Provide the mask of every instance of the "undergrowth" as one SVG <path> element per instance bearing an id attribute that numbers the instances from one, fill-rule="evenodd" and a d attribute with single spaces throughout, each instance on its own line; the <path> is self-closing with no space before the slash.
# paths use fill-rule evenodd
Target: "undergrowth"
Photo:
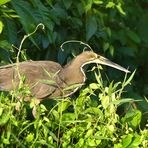
<path id="1" fill-rule="evenodd" d="M 142 117 L 142 112 L 136 108 L 135 102 L 134 98 L 126 98 L 122 97 L 126 86 L 129 85 L 135 73 L 134 71 L 130 77 L 125 76 L 124 82 L 118 82 L 116 83 L 112 82 L 108 85 L 104 85 L 100 72 L 100 67 L 97 67 L 93 72 L 95 76 L 96 81 L 90 84 L 85 88 L 81 90 L 78 97 L 72 98 L 68 97 L 54 100 L 46 100 L 46 99 L 36 106 L 35 103 L 35 98 L 32 98 L 31 102 L 27 103 L 24 101 L 20 102 L 19 110 L 16 112 L 16 107 L 20 98 L 20 95 L 24 99 L 30 95 L 30 91 L 29 88 L 24 86 L 23 83 L 26 79 L 20 77 L 20 83 L 18 89 L 9 93 L 4 92 L 0 92 L 0 147 L 3 148 L 7 147 L 12 148 L 16 147 L 23 148 L 29 147 L 32 148 L 48 147 L 51 148 L 74 148 L 86 148 L 90 147 L 111 148 L 148 148 L 148 130 L 146 129 L 147 125 L 142 130 L 140 126 Z M 33 32 L 24 37 L 18 49 L 17 60 L 15 61 L 19 62 L 19 55 L 23 56 L 21 51 L 24 40 L 35 32 Z M 126 111 L 121 114 L 118 114 L 118 110 L 120 110 L 120 106 L 125 103 L 130 105 L 129 106 Z M 31 111 L 35 106 L 37 109 L 36 118 L 33 118 Z"/>
<path id="2" fill-rule="evenodd" d="M 36 118 L 33 118 L 30 111 L 35 105 L 33 101 L 29 104 L 25 102 L 21 102 L 20 110 L 16 112 L 15 107 L 19 98 L 18 99 L 18 94 L 28 95 L 28 89 L 22 89 L 21 85 L 18 90 L 14 92 L 7 94 L 1 91 L 0 98 L 0 147 L 17 147 L 21 148 L 26 147 L 50 147 L 54 148 L 56 147 L 71 148 L 76 147 L 76 148 L 99 147 L 104 148 L 108 147 L 121 148 L 148 148 L 148 129 L 141 129 L 140 126 L 142 115 L 141 111 L 133 107 L 132 107 L 134 103 L 132 98 L 122 98 L 122 94 L 124 91 L 125 86 L 128 86 L 134 75 L 134 71 L 128 79 L 126 76 L 123 82 L 111 83 L 107 86 L 104 85 L 101 76 L 99 68 L 94 72 L 96 80 L 96 82 L 91 84 L 87 87 L 81 90 L 79 95 L 77 98 L 73 98 L 68 97 L 64 99 L 54 100 L 44 100 L 41 104 L 37 106 L 37 113 Z M 124 113 L 120 116 L 117 112 L 118 107 L 123 103 L 128 103 L 131 107 Z"/>

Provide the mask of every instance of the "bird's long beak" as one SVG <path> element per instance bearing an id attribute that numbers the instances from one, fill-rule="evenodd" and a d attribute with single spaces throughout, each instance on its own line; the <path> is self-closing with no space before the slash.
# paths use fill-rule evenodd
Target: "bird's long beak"
<path id="1" fill-rule="evenodd" d="M 109 66 L 119 70 L 123 71 L 127 73 L 130 73 L 130 71 L 123 67 L 115 63 L 104 57 L 100 56 L 98 56 L 98 58 L 94 60 L 94 62 L 100 64 Z"/>

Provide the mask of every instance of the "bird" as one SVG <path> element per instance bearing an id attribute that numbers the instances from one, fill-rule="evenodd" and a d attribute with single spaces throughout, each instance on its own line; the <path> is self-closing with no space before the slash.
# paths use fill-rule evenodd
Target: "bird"
<path id="1" fill-rule="evenodd" d="M 82 87 L 82 86 L 86 80 L 86 74 L 85 76 L 84 66 L 93 63 L 101 64 L 102 65 L 106 65 L 127 73 L 131 72 L 130 71 L 102 56 L 98 54 L 93 51 L 84 51 L 77 56 L 69 62 L 64 66 L 62 67 L 59 63 L 52 61 L 24 61 L 22 62 L 5 65 L 0 67 L 0 91 L 10 91 L 18 89 L 20 81 L 20 76 L 25 76 L 24 85 L 29 87 L 31 92 L 31 96 L 38 100 L 38 104 L 41 100 L 47 99 L 64 98 L 70 96 L 75 93 L 78 89 Z"/>

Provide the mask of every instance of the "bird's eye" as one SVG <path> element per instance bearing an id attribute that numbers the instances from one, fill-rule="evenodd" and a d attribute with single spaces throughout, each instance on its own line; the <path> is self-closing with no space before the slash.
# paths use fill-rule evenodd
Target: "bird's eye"
<path id="1" fill-rule="evenodd" d="M 97 55 L 97 58 L 100 58 L 100 55 Z"/>

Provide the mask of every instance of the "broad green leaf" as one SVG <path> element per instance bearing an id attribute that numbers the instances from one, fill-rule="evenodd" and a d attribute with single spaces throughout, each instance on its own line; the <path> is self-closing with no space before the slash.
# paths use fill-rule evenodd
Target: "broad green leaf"
<path id="1" fill-rule="evenodd" d="M 93 132 L 94 132 L 93 128 L 91 129 L 90 129 L 86 132 L 85 137 L 86 138 L 90 138 L 88 137 L 93 136 Z"/>
<path id="2" fill-rule="evenodd" d="M 63 101 L 65 102 L 60 102 L 58 105 L 58 113 L 60 113 L 66 110 L 71 104 L 69 101 Z"/>
<path id="3" fill-rule="evenodd" d="M 127 32 L 128 37 L 133 41 L 136 43 L 140 43 L 141 41 L 140 37 L 133 31 L 129 30 Z"/>
<path id="4" fill-rule="evenodd" d="M 132 142 L 133 135 L 131 134 L 129 134 L 124 138 L 122 144 L 123 142 L 123 147 L 125 147 L 125 148 L 129 146 Z"/>
<path id="5" fill-rule="evenodd" d="M 106 6 L 106 8 L 114 8 L 115 7 L 115 3 L 113 2 L 108 2 Z"/>
<path id="6" fill-rule="evenodd" d="M 3 27 L 3 23 L 4 22 L 0 21 L 0 35 L 2 33 Z"/>
<path id="7" fill-rule="evenodd" d="M 96 89 L 95 90 L 99 88 L 99 85 L 96 83 L 92 83 L 88 86 L 92 89 Z"/>
<path id="8" fill-rule="evenodd" d="M 114 144 L 114 148 L 123 148 L 122 144 L 120 143 L 116 144 Z"/>
<path id="9" fill-rule="evenodd" d="M 62 114 L 62 121 L 65 122 L 70 123 L 74 121 L 76 117 L 74 113 L 66 113 Z"/>
<path id="10" fill-rule="evenodd" d="M 7 3 L 11 1 L 12 0 L 0 0 L 0 5 L 6 4 Z"/>
<path id="11" fill-rule="evenodd" d="M 93 2 L 92 0 L 88 0 L 86 5 L 85 6 L 85 10 L 86 14 L 89 10 L 91 10 Z"/>
<path id="12" fill-rule="evenodd" d="M 103 121 L 104 118 L 103 113 L 99 108 L 95 107 L 89 107 L 91 108 L 87 108 L 84 112 L 85 114 L 89 114 L 88 113 L 93 115 L 97 115 L 100 121 Z"/>
<path id="13" fill-rule="evenodd" d="M 106 52 L 110 45 L 108 42 L 106 42 L 103 44 L 103 48 L 104 52 Z"/>
<path id="14" fill-rule="evenodd" d="M 3 126 L 9 121 L 10 117 L 10 112 L 3 111 L 3 112 L 0 118 L 0 126 Z"/>
<path id="15" fill-rule="evenodd" d="M 72 0 L 63 0 L 64 6 L 67 8 L 65 9 L 69 9 L 72 4 Z"/>
<path id="16" fill-rule="evenodd" d="M 141 142 L 141 136 L 136 133 L 135 132 L 132 143 L 127 147 L 130 148 L 139 148 L 139 146 Z"/>
<path id="17" fill-rule="evenodd" d="M 8 40 L 11 44 L 15 44 L 17 41 L 17 28 L 16 24 L 13 20 L 9 19 L 6 19 L 5 22 L 5 28 L 4 33 L 5 31 Z"/>
<path id="18" fill-rule="evenodd" d="M 102 105 L 104 108 L 105 109 L 108 107 L 110 100 L 109 96 L 101 96 L 103 97 L 100 96 L 101 101 Z"/>
<path id="19" fill-rule="evenodd" d="M 96 142 L 94 138 L 88 138 L 87 141 L 88 147 L 96 147 L 96 145 L 97 147 Z"/>
<path id="20" fill-rule="evenodd" d="M 86 39 L 87 41 L 96 33 L 97 29 L 97 24 L 96 17 L 94 16 L 90 16 L 87 21 L 86 24 Z"/>
<path id="21" fill-rule="evenodd" d="M 34 11 L 28 2 L 24 1 L 20 1 L 19 4 L 17 0 L 13 0 L 12 3 L 13 7 L 14 7 L 17 13 L 20 17 L 20 21 L 21 21 L 24 28 L 27 33 L 31 32 L 33 28 L 34 29 L 35 28 L 36 20 L 34 13 L 35 13 Z"/>
<path id="22" fill-rule="evenodd" d="M 23 28 L 27 34 L 31 32 L 35 29 L 37 22 L 37 18 L 35 16 L 35 11 L 27 1 L 19 1 L 19 4 L 17 0 L 13 0 L 11 3 L 14 8 L 19 16 L 20 16 L 20 20 L 23 26 Z M 38 46 L 33 38 L 30 35 L 30 39 L 37 48 Z"/>
<path id="23" fill-rule="evenodd" d="M 7 42 L 9 41 L 6 40 L 0 40 L 0 47 L 4 49 L 8 49 L 11 48 L 11 44 Z"/>
<path id="24" fill-rule="evenodd" d="M 5 138 L 4 137 L 3 142 L 4 144 L 9 145 L 10 143 L 9 139 Z"/>
<path id="25" fill-rule="evenodd" d="M 127 124 L 133 128 L 136 128 L 140 125 L 142 114 L 139 110 L 134 110 L 130 112 L 129 112 L 121 119 L 123 123 L 129 123 Z"/>
<path id="26" fill-rule="evenodd" d="M 140 124 L 142 116 L 142 113 L 138 110 L 136 110 L 134 111 L 135 115 L 132 120 L 131 123 L 134 128 L 138 127 Z"/>

